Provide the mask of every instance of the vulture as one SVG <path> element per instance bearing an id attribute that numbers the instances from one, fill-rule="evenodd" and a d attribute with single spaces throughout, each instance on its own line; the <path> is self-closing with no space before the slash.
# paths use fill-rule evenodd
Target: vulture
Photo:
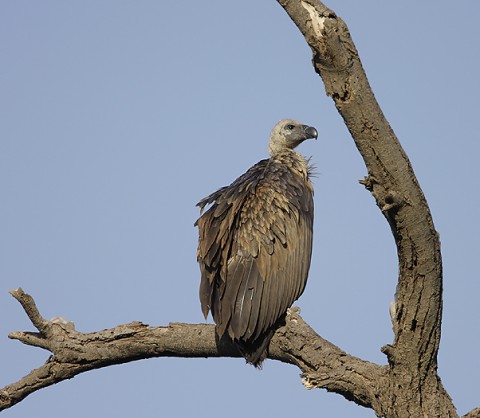
<path id="1" fill-rule="evenodd" d="M 275 331 L 283 322 L 287 311 L 303 292 L 307 281 L 312 251 L 312 232 L 314 212 L 313 187 L 310 178 L 313 170 L 308 160 L 293 150 L 302 142 L 318 136 L 316 129 L 293 120 L 287 119 L 279 122 L 272 130 L 268 146 L 270 158 L 261 160 L 228 186 L 223 187 L 203 199 L 197 205 L 202 213 L 194 225 L 200 230 L 197 257 L 201 271 L 200 296 L 201 308 L 206 320 L 210 310 L 216 325 L 216 337 L 231 339 L 248 363 L 259 368 L 267 355 L 268 345 Z M 203 214 L 206 205 L 211 206 Z"/>

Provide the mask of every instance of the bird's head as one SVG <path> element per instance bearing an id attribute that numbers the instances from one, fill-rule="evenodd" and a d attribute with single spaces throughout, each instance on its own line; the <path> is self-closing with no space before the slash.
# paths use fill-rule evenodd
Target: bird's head
<path id="1" fill-rule="evenodd" d="M 269 152 L 271 156 L 285 149 L 293 149 L 305 140 L 313 138 L 317 139 L 318 135 L 317 130 L 313 127 L 301 123 L 291 119 L 284 119 L 278 123 L 272 130 L 269 143 Z"/>

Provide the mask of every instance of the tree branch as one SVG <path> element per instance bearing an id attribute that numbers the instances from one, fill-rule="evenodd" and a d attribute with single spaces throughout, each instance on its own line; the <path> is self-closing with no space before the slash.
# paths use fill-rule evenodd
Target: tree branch
<path id="1" fill-rule="evenodd" d="M 480 408 L 476 408 L 471 411 L 463 416 L 462 418 L 480 418 Z"/>
<path id="2" fill-rule="evenodd" d="M 332 97 L 337 108 L 351 134 L 368 170 L 368 176 L 361 182 L 373 195 L 379 208 L 389 223 L 397 245 L 399 268 L 397 291 L 391 307 L 392 321 L 395 335 L 393 344 L 386 346 L 382 351 L 388 356 L 391 376 L 391 396 L 397 404 L 386 409 L 403 409 L 405 416 L 458 416 L 437 375 L 437 356 L 440 338 L 442 306 L 442 268 L 439 237 L 435 230 L 429 208 L 406 155 L 377 102 L 372 91 L 346 24 L 319 0 L 277 0 L 300 30 L 313 51 L 313 63 L 315 70 L 322 78 L 328 95 Z M 413 390 L 420 394 L 413 407 L 410 398 Z M 397 405 L 402 399 L 405 405 Z M 400 385 L 399 376 L 404 380 Z"/>
<path id="3" fill-rule="evenodd" d="M 384 116 L 374 96 L 345 23 L 319 1 L 278 0 L 302 32 L 313 51 L 313 63 L 316 71 L 323 79 L 328 95 L 332 97 L 339 112 L 343 118 L 365 162 L 369 175 L 362 183 L 373 195 L 379 207 L 391 226 L 398 247 L 400 272 L 396 298 L 394 322 L 396 332 L 394 345 L 388 351 L 393 357 L 395 351 L 415 351 L 418 356 L 402 359 L 412 368 L 417 368 L 420 359 L 427 360 L 420 363 L 423 374 L 436 367 L 436 358 L 440 333 L 441 307 L 441 263 L 439 242 L 426 201 L 415 177 L 409 161 L 393 131 Z"/>
<path id="4" fill-rule="evenodd" d="M 81 373 L 115 364 L 119 364 L 154 357 L 241 357 L 235 346 L 227 340 L 216 340 L 213 325 L 172 323 L 165 327 L 151 327 L 139 322 L 134 322 L 109 329 L 91 333 L 82 333 L 75 330 L 73 323 L 57 319 L 48 322 L 40 314 L 32 297 L 19 288 L 10 293 L 19 301 L 39 332 L 14 332 L 8 336 L 29 345 L 47 349 L 53 354 L 44 365 L 30 373 L 17 382 L 0 389 L 0 411 L 14 405 L 35 391 L 73 377 Z M 305 384 L 308 388 L 319 387 L 342 394 L 346 397 L 366 406 L 375 404 L 381 381 L 387 376 L 385 368 L 350 356 L 332 344 L 318 336 L 293 309 L 287 317 L 286 324 L 277 331 L 270 345 L 269 358 L 296 365 L 302 370 Z"/>

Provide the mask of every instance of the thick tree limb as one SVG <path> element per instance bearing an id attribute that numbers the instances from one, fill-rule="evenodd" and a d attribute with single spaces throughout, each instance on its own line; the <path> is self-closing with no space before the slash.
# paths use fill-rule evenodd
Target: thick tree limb
<path id="1" fill-rule="evenodd" d="M 383 402 L 385 409 L 376 412 L 388 416 L 458 416 L 437 375 L 437 356 L 440 338 L 442 306 L 442 268 L 439 237 L 435 230 L 429 208 L 406 155 L 381 110 L 371 89 L 347 27 L 341 19 L 321 2 L 316 0 L 277 0 L 303 34 L 313 53 L 313 64 L 316 71 L 323 79 L 327 94 L 332 97 L 339 112 L 343 118 L 368 169 L 368 175 L 362 182 L 374 197 L 378 206 L 389 223 L 397 245 L 399 265 L 398 285 L 391 311 L 395 336 L 393 344 L 384 347 L 383 351 L 388 357 L 390 368 L 390 389 L 383 392 L 391 400 Z"/>
<path id="2" fill-rule="evenodd" d="M 0 390 L 0 411 L 14 405 L 35 391 L 73 377 L 86 371 L 142 359 L 157 357 L 240 357 L 236 347 L 227 341 L 216 341 L 213 325 L 172 323 L 165 327 L 151 327 L 139 322 L 134 322 L 98 332 L 84 333 L 76 331 L 72 322 L 67 322 L 58 318 L 48 322 L 41 316 L 32 297 L 19 288 L 10 292 L 19 301 L 32 322 L 39 332 L 14 332 L 8 336 L 29 345 L 46 349 L 53 354 L 42 367 L 34 370 L 19 381 Z M 286 325 L 278 330 L 271 343 L 269 358 L 296 365 L 304 372 L 304 381 L 307 388 L 320 387 L 342 394 L 348 398 L 364 406 L 375 404 L 381 387 L 381 382 L 386 379 L 386 368 L 359 359 L 349 355 L 316 334 L 293 309 L 287 317 Z"/>

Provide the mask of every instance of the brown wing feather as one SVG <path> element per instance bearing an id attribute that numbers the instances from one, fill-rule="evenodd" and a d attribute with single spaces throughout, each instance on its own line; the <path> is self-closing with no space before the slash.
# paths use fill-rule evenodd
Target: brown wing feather
<path id="1" fill-rule="evenodd" d="M 232 339 L 238 342 L 247 360 L 260 361 L 270 338 L 273 334 L 272 328 L 304 290 L 309 270 L 312 246 L 313 205 L 312 188 L 307 175 L 305 159 L 292 151 L 288 151 L 282 161 L 263 160 L 254 166 L 230 185 L 221 189 L 202 200 L 198 205 L 203 209 L 208 204 L 213 204 L 196 222 L 199 228 L 198 258 L 202 274 L 200 292 L 202 310 L 205 316 L 211 311 L 220 337 L 227 332 Z"/>
<path id="2" fill-rule="evenodd" d="M 213 309 L 213 302 L 214 296 L 219 300 L 221 300 L 225 291 L 229 259 L 231 254 L 236 254 L 238 250 L 235 240 L 235 230 L 241 222 L 241 209 L 245 200 L 255 189 L 255 185 L 262 178 L 261 173 L 268 164 L 268 160 L 262 160 L 231 184 L 218 190 L 200 201 L 197 205 L 203 211 L 206 205 L 213 204 L 194 224 L 199 227 L 199 241 L 197 255 L 201 272 L 200 299 L 203 313 L 206 318 L 211 310 L 218 328 L 225 329 L 228 323 L 223 324 L 221 316 L 216 315 Z M 221 304 L 217 304 L 216 311 L 221 312 Z M 239 283 L 232 283 L 233 286 L 239 286 Z M 214 288 L 217 289 L 214 295 Z"/>

